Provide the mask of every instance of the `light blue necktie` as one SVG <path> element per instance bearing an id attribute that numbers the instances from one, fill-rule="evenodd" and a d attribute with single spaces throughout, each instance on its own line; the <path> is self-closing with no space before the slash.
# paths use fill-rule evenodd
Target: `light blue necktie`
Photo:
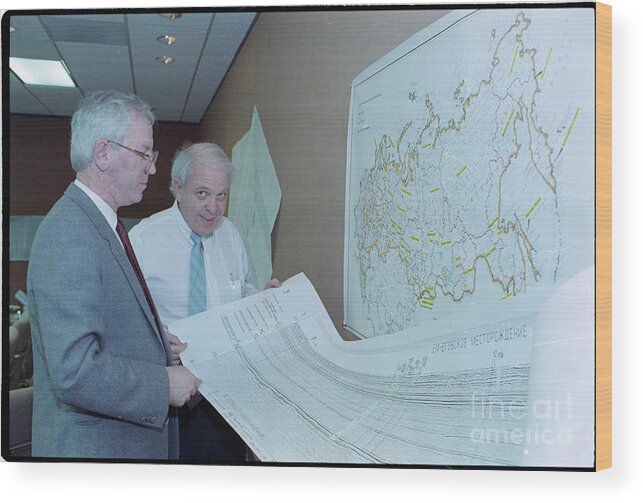
<path id="1" fill-rule="evenodd" d="M 190 256 L 190 283 L 188 305 L 188 317 L 206 310 L 207 306 L 205 270 L 202 240 L 200 236 L 193 232 L 190 237 L 193 243 L 193 245 Z"/>

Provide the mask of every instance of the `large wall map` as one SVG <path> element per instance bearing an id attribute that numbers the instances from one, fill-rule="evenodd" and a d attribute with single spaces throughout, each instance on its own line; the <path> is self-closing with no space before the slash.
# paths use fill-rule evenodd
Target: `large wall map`
<path id="1" fill-rule="evenodd" d="M 347 203 L 345 242 L 345 323 L 362 338 L 399 332 L 448 333 L 512 317 L 537 313 L 557 289 L 594 263 L 594 13 L 592 9 L 550 9 L 455 11 L 446 15 L 361 73 L 353 80 L 348 144 Z"/>

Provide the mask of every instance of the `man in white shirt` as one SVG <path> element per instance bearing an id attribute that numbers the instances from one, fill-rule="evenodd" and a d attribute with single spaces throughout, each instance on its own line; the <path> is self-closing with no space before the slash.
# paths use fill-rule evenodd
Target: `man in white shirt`
<path id="1" fill-rule="evenodd" d="M 163 323 L 167 324 L 205 310 L 243 298 L 256 292 L 256 287 L 247 281 L 250 268 L 245 248 L 237 229 L 225 216 L 233 167 L 223 150 L 215 144 L 200 143 L 184 146 L 176 155 L 173 162 L 170 189 L 175 198 L 173 206 L 143 220 L 130 231 L 130 237 Z M 180 412 L 180 458 L 185 460 L 241 462 L 245 460 L 245 445 L 235 432 L 204 399 L 193 410 L 185 406 Z M 198 290 L 195 286 L 194 265 L 195 253 L 201 261 L 203 286 L 200 300 Z M 282 284 L 277 279 L 271 279 L 264 288 L 278 287 Z"/>

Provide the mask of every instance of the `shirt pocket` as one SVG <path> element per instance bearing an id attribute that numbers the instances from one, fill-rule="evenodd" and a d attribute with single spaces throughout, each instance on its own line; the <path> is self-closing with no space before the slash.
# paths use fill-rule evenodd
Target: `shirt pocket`
<path id="1" fill-rule="evenodd" d="M 229 285 L 231 299 L 232 301 L 242 299 L 242 285 L 243 285 L 242 281 L 238 276 L 233 273 L 229 273 L 228 278 L 228 287 Z"/>

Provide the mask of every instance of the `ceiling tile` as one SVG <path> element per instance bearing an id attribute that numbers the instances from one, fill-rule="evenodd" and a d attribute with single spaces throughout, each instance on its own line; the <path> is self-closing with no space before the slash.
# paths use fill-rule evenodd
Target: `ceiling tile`
<path id="1" fill-rule="evenodd" d="M 18 79 L 11 73 L 10 80 L 10 113 L 17 113 L 41 115 L 49 115 L 50 111 L 32 95 Z"/>
<path id="2" fill-rule="evenodd" d="M 123 92 L 130 93 L 134 92 L 128 47 L 124 46 L 109 46 L 97 44 L 84 44 L 69 42 L 58 42 L 58 47 L 68 67 L 79 87 L 87 93 L 93 90 L 104 89 L 114 89 Z"/>
<path id="3" fill-rule="evenodd" d="M 179 121 L 192 84 L 192 80 L 213 15 L 209 13 L 200 13 L 196 14 L 185 14 L 177 20 L 170 20 L 156 14 L 127 14 L 132 53 L 132 62 L 135 74 L 135 82 L 136 92 L 144 99 L 148 100 L 161 120 Z M 167 34 L 177 37 L 177 42 L 170 46 L 160 43 L 157 38 Z M 173 63 L 167 65 L 156 61 L 156 57 L 170 56 L 176 59 Z"/>
<path id="4" fill-rule="evenodd" d="M 41 21 L 46 28 L 50 36 L 54 42 L 66 42 L 93 43 L 107 45 L 115 45 L 126 46 L 128 42 L 127 37 L 126 27 L 124 22 L 109 22 L 86 19 L 81 16 L 71 17 L 63 15 L 58 15 L 54 16 L 40 16 Z"/>
<path id="5" fill-rule="evenodd" d="M 244 40 L 256 16 L 256 13 L 217 13 L 206 44 L 205 49 L 196 74 L 192 90 L 185 108 L 182 119 L 187 122 L 200 122 L 229 67 L 232 63 L 240 45 Z"/>
<path id="6" fill-rule="evenodd" d="M 16 28 L 15 32 L 11 33 L 9 38 L 10 56 L 14 57 L 38 59 L 53 60 L 60 60 L 59 55 L 54 45 L 44 29 L 37 16 L 11 16 L 10 20 L 10 24 Z"/>
<path id="7" fill-rule="evenodd" d="M 81 92 L 76 88 L 61 88 L 45 86 L 26 86 L 51 112 L 54 116 L 71 116 L 75 110 L 82 96 Z"/>
<path id="8" fill-rule="evenodd" d="M 121 13 L 122 14 L 65 14 L 65 17 L 72 19 L 88 20 L 95 21 L 104 22 L 125 23 L 125 15 Z"/>

